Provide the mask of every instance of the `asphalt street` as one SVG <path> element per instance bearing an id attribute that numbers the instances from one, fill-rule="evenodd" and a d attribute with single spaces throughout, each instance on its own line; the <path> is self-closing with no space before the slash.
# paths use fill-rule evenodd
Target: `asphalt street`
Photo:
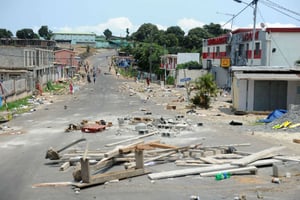
<path id="1" fill-rule="evenodd" d="M 123 82 L 131 80 L 119 79 L 108 72 L 108 57 L 114 54 L 114 51 L 107 51 L 96 55 L 90 58 L 90 66 L 100 66 L 102 72 L 97 76 L 96 83 L 86 84 L 73 94 L 62 97 L 52 104 L 43 105 L 34 112 L 22 114 L 6 124 L 20 134 L 0 135 L 0 156 L 1 160 L 0 175 L 1 179 L 0 190 L 0 200 L 26 200 L 37 199 L 41 200 L 60 199 L 107 199 L 111 200 L 128 199 L 134 200 L 143 199 L 189 199 L 193 194 L 201 199 L 232 199 L 241 194 L 245 194 L 248 199 L 257 199 L 258 192 L 266 199 L 299 199 L 300 192 L 299 177 L 288 179 L 282 184 L 271 183 L 272 168 L 260 168 L 258 174 L 241 177 L 237 176 L 223 181 L 216 181 L 212 178 L 202 178 L 198 175 L 152 181 L 146 176 L 127 179 L 112 183 L 97 186 L 81 190 L 76 194 L 71 186 L 57 187 L 31 188 L 35 183 L 73 181 L 72 168 L 63 172 L 59 171 L 59 165 L 51 165 L 45 158 L 46 151 L 51 147 L 58 149 L 75 140 L 86 137 L 90 149 L 108 149 L 105 144 L 137 136 L 137 133 L 128 127 L 119 127 L 117 119 L 121 117 L 143 115 L 141 108 L 150 109 L 154 117 L 171 117 L 175 115 L 174 111 L 170 111 L 151 101 L 145 102 L 137 96 L 131 96 L 121 88 Z M 259 139 L 231 127 L 226 129 L 207 124 L 201 127 L 194 127 L 189 131 L 185 131 L 175 138 L 163 138 L 157 134 L 150 139 L 160 139 L 166 143 L 181 146 L 192 144 L 203 143 L 207 145 L 251 143 L 251 147 L 245 147 L 240 150 L 253 152 L 281 144 L 265 139 Z M 104 120 L 113 122 L 113 126 L 109 129 L 95 134 L 76 131 L 67 133 L 63 130 L 71 123 L 77 123 L 85 119 L 92 121 Z M 151 171 L 157 172 L 180 168 L 171 163 L 146 167 Z M 75 145 L 83 150 L 86 146 L 86 142 Z M 197 124 L 197 119 L 191 117 L 192 122 Z M 287 148 L 287 152 L 293 153 L 293 149 Z"/>

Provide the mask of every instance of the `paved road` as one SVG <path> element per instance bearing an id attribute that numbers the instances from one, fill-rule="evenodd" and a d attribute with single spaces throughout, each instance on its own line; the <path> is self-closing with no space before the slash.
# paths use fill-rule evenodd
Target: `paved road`
<path id="1" fill-rule="evenodd" d="M 141 199 L 189 199 L 191 195 L 196 195 L 203 199 L 233 199 L 236 194 L 246 194 L 247 199 L 257 199 L 256 189 L 261 191 L 266 199 L 298 199 L 300 193 L 299 180 L 291 179 L 284 184 L 276 185 L 270 182 L 272 173 L 270 168 L 261 169 L 258 176 L 234 177 L 225 181 L 216 182 L 213 178 L 201 178 L 197 176 L 192 176 L 155 181 L 151 181 L 145 176 L 138 177 L 104 185 L 93 187 L 83 190 L 77 195 L 71 187 L 43 188 L 32 188 L 32 184 L 47 182 L 72 181 L 72 169 L 65 172 L 58 171 L 58 165 L 49 165 L 45 157 L 46 150 L 51 146 L 57 149 L 77 139 L 84 137 L 89 141 L 89 149 L 105 149 L 105 144 L 125 139 L 136 135 L 135 131 L 125 128 L 119 129 L 116 118 L 144 114 L 139 109 L 146 107 L 150 109 L 154 116 L 160 116 L 169 117 L 175 114 L 171 111 L 168 111 L 150 101 L 145 103 L 137 96 L 130 96 L 120 88 L 124 80 L 117 79 L 112 75 L 103 73 L 108 72 L 107 63 L 107 56 L 113 55 L 112 51 L 96 55 L 90 59 L 91 65 L 101 66 L 101 74 L 97 76 L 96 84 L 92 83 L 80 88 L 79 92 L 65 97 L 51 105 L 43 105 L 38 111 L 20 116 L 6 124 L 16 130 L 20 130 L 24 134 L 14 135 L 0 135 L 0 156 L 1 160 L 0 175 L 1 179 L 0 190 L 0 199 L 24 200 L 35 199 L 45 200 L 56 199 L 107 199 L 111 200 L 128 199 L 136 200 Z M 255 151 L 276 145 L 273 141 L 261 140 L 233 129 L 222 129 L 205 124 L 205 126 L 192 129 L 195 131 L 184 132 L 175 138 L 163 138 L 156 136 L 150 139 L 161 139 L 167 143 L 177 145 L 195 144 L 200 142 L 208 145 L 242 143 L 249 142 L 254 144 L 242 150 L 249 151 Z M 102 119 L 113 122 L 114 126 L 110 129 L 96 134 L 89 134 L 78 132 L 63 132 L 69 123 L 77 123 L 84 119 L 95 121 Z M 173 169 L 179 169 L 172 163 L 159 165 L 147 167 L 154 172 Z M 86 143 L 81 143 L 76 146 L 84 150 Z"/>

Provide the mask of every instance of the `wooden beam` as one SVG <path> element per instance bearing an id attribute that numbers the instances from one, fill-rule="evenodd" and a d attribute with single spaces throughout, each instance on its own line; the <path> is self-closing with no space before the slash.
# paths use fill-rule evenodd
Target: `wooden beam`
<path id="1" fill-rule="evenodd" d="M 46 183 L 40 183 L 34 184 L 33 183 L 32 188 L 43 187 L 61 187 L 70 186 L 74 184 L 73 182 L 50 182 Z"/>
<path id="2" fill-rule="evenodd" d="M 247 166 L 249 167 L 244 167 L 233 169 L 220 170 L 216 171 L 201 173 L 200 172 L 200 176 L 205 177 L 214 176 L 220 173 L 229 173 L 233 174 L 239 172 L 249 171 L 252 174 L 256 174 L 257 172 L 257 168 L 254 166 Z"/>
<path id="3" fill-rule="evenodd" d="M 270 156 L 274 156 L 274 153 L 283 149 L 287 147 L 281 146 L 278 147 L 274 147 L 263 150 L 252 154 L 248 156 L 246 156 L 231 163 L 231 164 L 241 166 L 245 166 L 252 162 L 256 161 L 257 160 L 265 158 Z"/>
<path id="4" fill-rule="evenodd" d="M 199 161 L 200 160 L 206 163 L 211 164 L 222 164 L 225 162 L 221 161 L 220 161 L 211 157 L 199 157 Z"/>
<path id="5" fill-rule="evenodd" d="M 159 132 L 157 131 L 153 131 L 153 132 L 140 136 L 135 137 L 124 140 L 117 142 L 104 145 L 107 147 L 113 146 L 124 143 L 135 140 L 141 139 L 147 137 L 149 137 L 156 134 L 157 133 Z"/>
<path id="6" fill-rule="evenodd" d="M 225 170 L 239 167 L 228 164 L 223 164 L 221 165 L 215 165 L 207 167 L 201 167 L 184 169 L 167 171 L 165 172 L 161 172 L 149 174 L 148 177 L 153 180 L 157 179 L 170 178 L 178 177 L 182 176 L 198 174 L 205 172 L 207 172 L 219 170 Z"/>
<path id="7" fill-rule="evenodd" d="M 135 153 L 135 157 L 136 169 L 140 169 L 144 168 L 144 163 L 143 150 L 136 150 Z"/>
<path id="8" fill-rule="evenodd" d="M 81 165 L 81 177 L 83 182 L 86 183 L 90 183 L 91 178 L 90 175 L 89 159 L 84 159 L 82 157 L 80 161 Z"/>
<path id="9" fill-rule="evenodd" d="M 70 167 L 70 162 L 69 161 L 64 163 L 60 166 L 60 171 L 64 171 Z"/>
<path id="10" fill-rule="evenodd" d="M 89 187 L 95 185 L 102 184 L 108 181 L 115 180 L 117 179 L 120 180 L 137 176 L 143 175 L 148 173 L 150 172 L 143 170 L 145 169 L 130 169 L 128 170 L 124 170 L 112 172 L 105 173 L 92 176 L 91 182 L 89 183 L 73 183 L 74 186 L 81 188 Z"/>

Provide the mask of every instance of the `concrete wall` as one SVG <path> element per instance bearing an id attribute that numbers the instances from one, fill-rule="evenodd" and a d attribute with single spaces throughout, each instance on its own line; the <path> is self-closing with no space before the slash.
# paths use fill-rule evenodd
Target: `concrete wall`
<path id="1" fill-rule="evenodd" d="M 232 93 L 233 107 L 235 110 L 242 111 L 250 111 L 248 112 L 254 111 L 254 80 L 239 80 L 234 77 L 233 79 L 232 88 Z M 287 107 L 291 104 L 300 104 L 300 81 L 288 81 L 287 96 Z"/>
<path id="2" fill-rule="evenodd" d="M 287 103 L 288 105 L 293 104 L 298 104 L 299 106 L 300 102 L 300 81 L 290 81 L 288 82 L 287 97 Z"/>
<path id="3" fill-rule="evenodd" d="M 276 51 L 272 53 L 272 51 L 270 54 L 270 66 L 294 66 L 295 62 L 295 61 L 300 59 L 300 47 L 299 43 L 300 39 L 300 34 L 298 33 L 271 33 L 268 38 L 271 42 L 270 51 L 275 47 Z"/>
<path id="4" fill-rule="evenodd" d="M 3 69 L 12 69 L 16 68 L 20 69 L 20 68 L 24 67 L 24 48 L 19 48 L 21 47 L 15 48 L 17 47 L 2 46 L 4 47 L 0 47 L 0 67 Z"/>
<path id="5" fill-rule="evenodd" d="M 179 69 L 181 70 L 177 70 L 176 84 L 181 86 L 185 84 L 185 82 L 180 82 L 180 79 L 189 77 L 190 79 L 191 77 L 191 81 L 195 81 L 195 79 L 207 73 L 207 71 L 205 70 L 193 70 L 183 69 Z"/>

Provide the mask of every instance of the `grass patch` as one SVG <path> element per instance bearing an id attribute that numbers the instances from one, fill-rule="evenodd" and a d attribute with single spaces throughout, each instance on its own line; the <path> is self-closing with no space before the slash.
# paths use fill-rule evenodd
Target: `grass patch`
<path id="1" fill-rule="evenodd" d="M 0 111 L 6 111 L 7 109 L 10 110 L 16 109 L 22 107 L 22 106 L 26 106 L 30 104 L 28 101 L 28 99 L 31 97 L 29 96 L 12 102 L 7 103 L 7 105 L 3 104 L 5 102 L 2 102 L 2 108 L 1 106 Z"/>

